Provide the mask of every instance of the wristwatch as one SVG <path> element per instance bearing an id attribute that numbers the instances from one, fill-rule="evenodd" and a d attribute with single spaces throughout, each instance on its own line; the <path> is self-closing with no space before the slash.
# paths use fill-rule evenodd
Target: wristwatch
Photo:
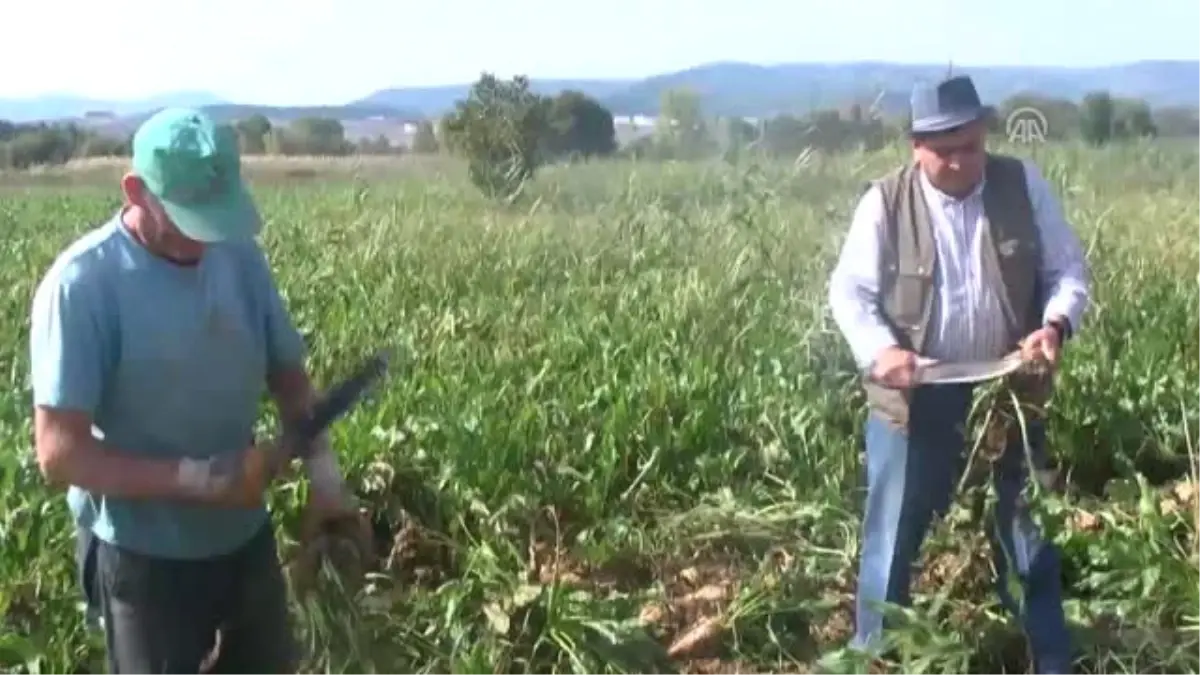
<path id="1" fill-rule="evenodd" d="M 1046 326 L 1054 329 L 1058 335 L 1058 340 L 1060 344 L 1064 343 L 1073 336 L 1069 320 L 1065 318 L 1056 318 L 1046 322 Z"/>

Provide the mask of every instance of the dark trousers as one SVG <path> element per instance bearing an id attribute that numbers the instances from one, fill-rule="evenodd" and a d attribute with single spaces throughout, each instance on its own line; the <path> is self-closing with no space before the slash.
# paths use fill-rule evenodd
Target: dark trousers
<path id="1" fill-rule="evenodd" d="M 934 516 L 945 513 L 965 465 L 967 442 L 963 429 L 972 399 L 969 385 L 924 386 L 913 391 L 908 431 L 895 429 L 872 413 L 866 424 L 866 456 L 868 483 L 858 584 L 855 646 L 869 650 L 882 634 L 884 621 L 876 603 L 909 604 L 911 570 Z M 993 528 L 989 533 L 997 575 L 997 591 L 1004 606 L 1022 619 L 1040 673 L 1069 673 L 1072 665 L 1072 646 L 1063 611 L 1059 553 L 1053 544 L 1043 539 L 1019 496 L 1030 476 L 1024 442 L 1011 443 L 992 470 L 998 501 Z M 1031 424 L 1028 431 L 1033 466 L 1039 470 L 1045 466 L 1044 429 L 1038 424 Z M 1011 570 L 1020 581 L 1023 602 L 1013 597 L 1005 580 Z"/>
<path id="2" fill-rule="evenodd" d="M 110 673 L 197 673 L 202 672 L 223 673 L 296 673 L 296 644 L 291 633 L 286 588 L 271 526 L 267 525 L 242 548 L 223 556 L 201 560 L 182 560 L 155 558 L 119 548 L 95 538 L 89 531 L 78 530 L 77 552 L 80 578 L 90 608 L 104 623 Z"/>

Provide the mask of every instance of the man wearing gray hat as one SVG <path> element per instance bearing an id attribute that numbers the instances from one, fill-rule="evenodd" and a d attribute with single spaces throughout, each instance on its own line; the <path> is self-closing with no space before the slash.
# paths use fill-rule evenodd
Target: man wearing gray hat
<path id="1" fill-rule="evenodd" d="M 931 361 L 952 363 L 994 361 L 1017 349 L 1023 359 L 1056 366 L 1063 342 L 1077 330 L 1089 297 L 1088 272 L 1081 248 L 1047 182 L 1031 162 L 986 152 L 985 140 L 992 107 L 982 105 L 970 77 L 960 76 L 913 89 L 910 132 L 914 161 L 871 183 L 858 205 L 830 283 L 829 298 L 833 316 L 864 374 L 869 411 L 865 432 L 868 485 L 857 596 L 855 647 L 873 650 L 883 630 L 880 602 L 909 603 L 910 572 L 934 515 L 946 511 L 965 461 L 965 423 L 972 397 L 972 384 L 926 384 L 919 382 L 919 365 Z M 1042 539 L 1019 495 L 1028 477 L 1024 442 L 1017 432 L 995 464 L 994 479 L 999 501 L 991 538 L 1001 600 L 1022 617 L 1039 673 L 1070 673 L 1073 655 L 1062 606 L 1059 553 L 1051 543 Z M 1045 460 L 1043 424 L 1033 420 L 1027 434 L 1035 463 Z M 1019 609 L 1004 580 L 1011 571 L 1021 580 L 1023 600 Z"/>

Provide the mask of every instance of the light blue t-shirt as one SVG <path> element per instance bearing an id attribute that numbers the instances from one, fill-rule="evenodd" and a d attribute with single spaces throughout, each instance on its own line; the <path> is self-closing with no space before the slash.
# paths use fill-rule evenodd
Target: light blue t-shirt
<path id="1" fill-rule="evenodd" d="M 269 369 L 302 364 L 304 343 L 285 310 L 262 251 L 255 242 L 210 244 L 197 266 L 181 266 L 149 253 L 121 224 L 119 216 L 83 236 L 59 255 L 38 287 L 31 307 L 31 366 L 35 405 L 84 411 L 92 415 L 98 438 L 119 451 L 157 457 L 206 457 L 245 448 L 251 440 Z M 265 509 L 224 509 L 177 501 L 131 500 L 92 494 L 72 485 L 67 499 L 78 526 L 92 530 L 99 539 L 148 555 L 192 559 L 225 554 L 247 542 L 269 519 Z"/>

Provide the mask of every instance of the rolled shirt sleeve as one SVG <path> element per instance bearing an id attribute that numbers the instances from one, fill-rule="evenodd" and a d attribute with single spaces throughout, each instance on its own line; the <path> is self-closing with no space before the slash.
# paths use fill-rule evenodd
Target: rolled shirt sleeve
<path id="1" fill-rule="evenodd" d="M 856 208 L 851 224 L 829 283 L 828 299 L 834 321 L 848 343 L 858 367 L 863 370 L 869 368 L 881 350 L 899 344 L 880 312 L 879 275 L 880 236 L 883 231 L 884 210 L 882 196 L 877 187 L 872 187 L 862 198 Z"/>
<path id="2" fill-rule="evenodd" d="M 1080 240 L 1067 221 L 1060 202 L 1038 168 L 1031 162 L 1025 160 L 1025 174 L 1036 223 L 1041 240 L 1042 257 L 1039 272 L 1045 292 L 1043 320 L 1047 321 L 1056 316 L 1067 317 L 1073 333 L 1079 330 L 1090 299 L 1089 270 Z"/>

